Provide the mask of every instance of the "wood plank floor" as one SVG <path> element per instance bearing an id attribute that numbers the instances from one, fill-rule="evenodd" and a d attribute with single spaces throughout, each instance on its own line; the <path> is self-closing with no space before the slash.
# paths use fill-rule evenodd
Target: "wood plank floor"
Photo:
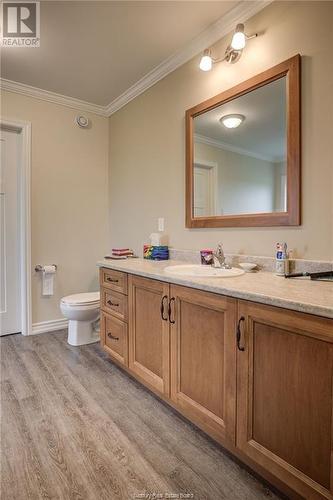
<path id="1" fill-rule="evenodd" d="M 66 341 L 66 331 L 27 337 L 12 335 L 1 339 L 1 500 L 49 499 L 126 500 L 138 498 L 171 498 L 171 492 L 176 499 L 183 493 L 196 500 L 243 500 L 279 498 L 226 455 L 221 448 L 111 363 L 98 344 L 80 347 L 70 347 Z M 147 493 L 164 494 L 159 497 Z"/>

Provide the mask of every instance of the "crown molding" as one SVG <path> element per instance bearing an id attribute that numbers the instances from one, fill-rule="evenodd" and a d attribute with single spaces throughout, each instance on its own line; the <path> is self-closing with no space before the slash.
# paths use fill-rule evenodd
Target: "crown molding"
<path id="1" fill-rule="evenodd" d="M 198 143 L 205 144 L 222 150 L 226 150 L 232 152 L 250 157 L 264 161 L 274 163 L 278 163 L 284 160 L 279 158 L 268 155 L 264 155 L 236 146 L 205 136 L 198 134 L 194 134 L 194 140 Z"/>
<path id="2" fill-rule="evenodd" d="M 6 79 L 0 78 L 0 86 L 1 90 L 8 91 L 39 99 L 45 101 L 57 104 L 79 110 L 93 113 L 101 116 L 108 117 L 105 106 L 98 105 L 85 101 L 79 99 L 66 96 L 21 83 Z"/>
<path id="3" fill-rule="evenodd" d="M 1 89 L 35 98 L 79 110 L 93 113 L 101 116 L 108 117 L 117 111 L 175 70 L 187 62 L 205 49 L 213 44 L 233 30 L 238 23 L 246 21 L 275 0 L 242 0 L 231 10 L 193 39 L 185 48 L 166 59 L 134 84 L 122 94 L 105 106 L 99 105 L 75 98 L 70 97 L 21 83 L 6 79 L 0 78 L 0 85 Z"/>
<path id="4" fill-rule="evenodd" d="M 187 62 L 205 49 L 212 45 L 233 30 L 238 23 L 246 21 L 275 0 L 252 0 L 254 1 L 243 0 L 231 10 L 193 39 L 185 48 L 166 59 L 109 104 L 106 108 L 108 116 L 110 116 L 138 96 L 179 67 Z"/>

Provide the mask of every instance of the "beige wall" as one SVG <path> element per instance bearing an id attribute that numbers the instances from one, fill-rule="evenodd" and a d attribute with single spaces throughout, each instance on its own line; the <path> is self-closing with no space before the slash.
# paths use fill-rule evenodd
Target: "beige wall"
<path id="1" fill-rule="evenodd" d="M 59 307 L 59 301 L 62 296 L 74 293 L 98 290 L 98 280 L 96 261 L 107 251 L 108 211 L 108 119 L 84 112 L 91 120 L 91 129 L 81 129 L 73 122 L 78 112 L 72 109 L 11 93 L 2 92 L 2 117 L 32 122 L 32 262 L 33 270 L 36 264 L 58 264 L 58 270 L 55 281 L 55 294 L 51 297 L 42 297 L 40 276 L 33 272 L 32 281 L 33 315 L 33 323 L 61 318 Z"/>
<path id="2" fill-rule="evenodd" d="M 333 2 L 276 2 L 267 7 L 246 24 L 246 30 L 250 33 L 257 31 L 264 34 L 248 43 L 242 58 L 236 65 L 218 64 L 211 73 L 204 73 L 198 70 L 199 56 L 174 72 L 120 110 L 110 118 L 110 192 L 111 244 L 116 245 L 130 245 L 141 253 L 141 248 L 151 232 L 156 229 L 156 217 L 165 216 L 166 230 L 170 236 L 170 243 L 173 247 L 198 249 L 223 242 L 227 252 L 242 252 L 260 255 L 273 255 L 275 242 L 279 240 L 286 240 L 291 248 L 296 249 L 296 256 L 314 259 L 331 259 L 333 254 L 332 231 L 333 209 L 332 155 L 331 150 L 333 122 L 333 60 L 331 52 L 333 44 Z M 239 228 L 208 230 L 186 229 L 184 222 L 184 114 L 186 109 L 298 53 L 303 56 L 302 83 L 303 90 L 302 105 L 303 147 L 302 202 L 303 222 L 301 227 L 291 228 Z M 230 37 L 217 44 L 215 54 L 222 54 Z"/>

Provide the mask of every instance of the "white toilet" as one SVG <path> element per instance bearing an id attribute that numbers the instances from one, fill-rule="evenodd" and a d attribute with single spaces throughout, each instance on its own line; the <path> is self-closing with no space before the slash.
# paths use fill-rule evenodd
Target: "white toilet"
<path id="1" fill-rule="evenodd" d="M 81 293 L 67 296 L 62 298 L 60 302 L 60 308 L 63 315 L 69 320 L 68 331 L 68 343 L 73 346 L 76 346 L 88 344 L 99 341 L 99 330 L 98 325 L 100 301 L 100 292 L 91 292 L 87 293 Z"/>

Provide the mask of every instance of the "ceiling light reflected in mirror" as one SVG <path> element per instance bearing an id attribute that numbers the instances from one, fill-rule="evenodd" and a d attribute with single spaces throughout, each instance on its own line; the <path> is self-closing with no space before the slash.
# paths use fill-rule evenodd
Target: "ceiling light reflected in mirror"
<path id="1" fill-rule="evenodd" d="M 219 120 L 221 124 L 225 126 L 226 128 L 233 129 L 239 127 L 244 120 L 245 120 L 245 116 L 240 114 L 231 114 L 223 116 L 219 119 Z"/>

